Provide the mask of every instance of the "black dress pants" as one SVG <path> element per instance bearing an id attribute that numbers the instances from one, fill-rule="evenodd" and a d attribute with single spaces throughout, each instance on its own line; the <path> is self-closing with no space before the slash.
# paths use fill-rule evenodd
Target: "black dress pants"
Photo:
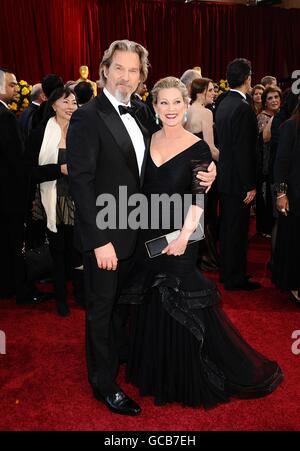
<path id="1" fill-rule="evenodd" d="M 246 280 L 247 268 L 248 231 L 250 214 L 250 205 L 243 202 L 246 195 L 237 195 L 221 193 L 220 205 L 221 209 L 220 238 L 220 258 L 221 266 L 220 273 L 221 279 L 225 286 L 229 288 L 243 284 Z"/>
<path id="2" fill-rule="evenodd" d="M 114 393 L 119 390 L 115 382 L 118 368 L 119 358 L 123 348 L 127 341 L 126 326 L 126 314 L 120 310 L 125 306 L 117 306 L 117 300 L 132 266 L 134 261 L 133 257 L 123 261 L 118 261 L 118 267 L 116 271 L 111 271 L 103 270 L 98 268 L 96 259 L 93 251 L 83 254 L 84 272 L 85 276 L 84 280 L 86 297 L 86 350 L 88 374 L 89 381 L 92 386 L 99 389 L 103 396 Z"/>
<path id="3" fill-rule="evenodd" d="M 21 216 L 12 212 L 5 212 L 3 217 L 0 222 L 0 247 L 1 251 L 0 266 L 0 297 L 9 297 L 14 294 L 16 295 L 17 302 L 22 300 L 27 295 L 26 288 L 26 272 L 24 259 L 22 254 L 22 250 L 24 237 L 24 222 Z"/>
<path id="4" fill-rule="evenodd" d="M 271 235 L 274 222 L 273 215 L 273 206 L 271 186 L 269 180 L 266 178 L 258 184 L 256 199 L 256 228 L 258 233 L 266 234 Z"/>
<path id="5" fill-rule="evenodd" d="M 61 224 L 57 226 L 57 233 L 53 233 L 47 229 L 47 234 L 49 242 L 49 248 L 53 261 L 53 274 L 52 274 L 55 296 L 56 301 L 61 304 L 65 304 L 67 301 L 67 280 L 73 277 L 75 267 L 81 265 L 81 255 L 75 248 L 73 242 L 73 233 L 74 227 L 70 225 Z"/>

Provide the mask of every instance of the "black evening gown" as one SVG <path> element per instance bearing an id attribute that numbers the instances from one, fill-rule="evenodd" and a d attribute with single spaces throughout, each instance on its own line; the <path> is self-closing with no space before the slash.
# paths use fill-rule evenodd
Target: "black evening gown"
<path id="1" fill-rule="evenodd" d="M 198 243 L 190 244 L 183 256 L 170 256 L 164 255 L 149 259 L 144 242 L 174 230 L 172 220 L 168 228 L 162 227 L 158 230 L 141 230 L 138 246 L 135 266 L 119 301 L 140 304 L 135 306 L 131 326 L 131 341 L 129 359 L 126 372 L 127 380 L 138 387 L 141 395 L 153 396 L 157 406 L 174 401 L 193 407 L 201 405 L 208 408 L 227 402 L 233 396 L 249 398 L 263 396 L 272 392 L 282 380 L 283 375 L 277 363 L 269 360 L 250 347 L 235 328 L 220 307 L 219 293 L 214 283 L 204 277 L 197 269 Z M 195 193 L 201 191 L 193 169 L 195 162 L 211 162 L 209 146 L 203 141 L 199 141 L 159 167 L 156 166 L 149 155 L 146 170 L 143 191 L 148 198 L 152 194 Z"/>

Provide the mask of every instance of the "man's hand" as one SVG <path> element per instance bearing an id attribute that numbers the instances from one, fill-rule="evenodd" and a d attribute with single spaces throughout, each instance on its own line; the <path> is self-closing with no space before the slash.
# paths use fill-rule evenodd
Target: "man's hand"
<path id="1" fill-rule="evenodd" d="M 115 271 L 117 268 L 118 259 L 117 258 L 113 244 L 111 242 L 95 249 L 94 250 L 97 262 L 98 267 L 101 269 L 107 270 L 111 270 Z"/>
<path id="2" fill-rule="evenodd" d="M 256 189 L 249 191 L 246 196 L 244 200 L 242 201 L 246 204 L 247 204 L 251 203 L 254 199 L 256 195 Z"/>
<path id="3" fill-rule="evenodd" d="M 61 167 L 61 173 L 65 175 L 68 175 L 67 164 L 62 164 Z"/>
<path id="4" fill-rule="evenodd" d="M 211 187 L 211 186 L 215 179 L 217 174 L 216 167 L 215 163 L 212 161 L 208 167 L 207 170 L 207 172 L 199 171 L 197 174 L 197 178 L 201 181 L 200 184 L 201 186 L 205 186 L 207 187 L 206 192 L 207 193 Z"/>

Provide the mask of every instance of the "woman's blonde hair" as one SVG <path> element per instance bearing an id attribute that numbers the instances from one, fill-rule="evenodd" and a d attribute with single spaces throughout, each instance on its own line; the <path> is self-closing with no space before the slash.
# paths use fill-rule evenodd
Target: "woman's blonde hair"
<path id="1" fill-rule="evenodd" d="M 133 52 L 138 54 L 140 61 L 140 79 L 142 83 L 147 79 L 149 63 L 148 58 L 148 52 L 142 45 L 132 41 L 126 40 L 117 40 L 111 43 L 108 49 L 105 50 L 102 61 L 101 60 L 99 71 L 100 78 L 99 82 L 101 87 L 104 87 L 106 83 L 106 77 L 104 71 L 105 68 L 109 68 L 111 64 L 114 53 L 118 50 L 121 51 Z"/>
<path id="2" fill-rule="evenodd" d="M 188 91 L 184 83 L 182 83 L 179 79 L 175 77 L 170 76 L 161 79 L 157 81 L 153 88 L 151 92 L 153 101 L 153 104 L 157 104 L 159 90 L 164 89 L 175 88 L 177 89 L 181 92 L 184 102 L 188 105 L 189 101 Z"/>

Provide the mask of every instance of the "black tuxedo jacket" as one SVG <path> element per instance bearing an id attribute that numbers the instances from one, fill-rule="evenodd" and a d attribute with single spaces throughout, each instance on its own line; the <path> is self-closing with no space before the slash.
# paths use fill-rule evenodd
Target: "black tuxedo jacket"
<path id="1" fill-rule="evenodd" d="M 129 135 L 119 115 L 104 93 L 100 95 L 78 110 L 72 116 L 67 137 L 67 160 L 70 183 L 70 191 L 75 203 L 75 244 L 83 251 L 90 251 L 111 242 L 115 248 L 118 259 L 126 259 L 133 253 L 138 232 L 127 227 L 123 229 L 119 229 L 119 207 L 125 209 L 126 220 L 130 210 L 126 213 L 126 206 L 129 196 L 139 192 L 143 179 L 150 138 L 151 133 L 156 129 L 147 109 L 140 106 L 136 116 L 136 120 L 143 134 L 145 142 L 145 153 L 141 176 L 139 176 L 135 152 Z M 110 226 L 105 229 L 98 227 L 96 221 L 97 215 L 105 206 L 96 204 L 98 196 L 107 193 L 116 204 L 116 218 L 111 218 Z M 127 188 L 127 194 L 123 199 L 119 194 L 119 188 L 122 186 Z"/>
<path id="2" fill-rule="evenodd" d="M 21 127 L 23 134 L 25 140 L 32 128 L 32 121 L 33 115 L 39 108 L 39 106 L 33 103 L 31 103 L 28 108 L 25 109 L 22 113 L 19 118 L 19 123 Z"/>
<path id="3" fill-rule="evenodd" d="M 243 195 L 250 190 L 255 189 L 257 180 L 258 155 L 257 151 L 258 131 L 256 116 L 250 105 L 239 93 L 230 91 L 225 97 L 219 105 L 216 112 L 216 128 L 220 155 L 218 167 L 218 184 L 220 192 L 231 194 L 238 194 Z"/>
<path id="4" fill-rule="evenodd" d="M 25 210 L 26 190 L 23 162 L 23 145 L 20 128 L 15 115 L 0 102 L 0 189 L 1 211 L 4 212 L 4 219 L 6 214 L 13 215 L 18 215 L 23 214 Z"/>

